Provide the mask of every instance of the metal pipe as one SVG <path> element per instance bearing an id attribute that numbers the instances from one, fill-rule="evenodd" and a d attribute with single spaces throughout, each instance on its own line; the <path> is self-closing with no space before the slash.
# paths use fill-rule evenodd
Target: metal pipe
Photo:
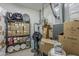
<path id="1" fill-rule="evenodd" d="M 65 20 L 64 14 L 65 16 L 64 12 L 65 14 L 64 9 L 65 11 L 64 7 L 64 3 L 63 2 L 61 8 L 62 6 L 62 20 L 63 24 Z"/>
<path id="2" fill-rule="evenodd" d="M 53 15 L 55 18 L 59 18 L 55 15 L 54 9 L 52 5 L 52 3 L 50 3 L 50 7 Z"/>

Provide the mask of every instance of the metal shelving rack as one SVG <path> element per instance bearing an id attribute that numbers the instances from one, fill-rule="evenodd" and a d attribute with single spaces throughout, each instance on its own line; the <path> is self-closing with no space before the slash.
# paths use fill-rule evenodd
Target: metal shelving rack
<path id="1" fill-rule="evenodd" d="M 8 17 L 5 17 L 6 29 L 6 38 L 5 36 L 6 40 L 6 53 L 10 53 L 19 52 L 14 50 L 13 52 L 8 52 L 7 50 L 9 46 L 15 46 L 15 45 L 19 44 L 20 45 L 24 43 L 27 45 L 28 45 L 27 43 L 29 43 L 29 48 L 31 47 L 31 44 L 30 33 L 31 32 L 30 27 L 31 26 L 30 23 L 30 18 L 29 21 L 24 21 L 20 20 L 16 21 L 18 20 L 10 20 L 6 18 Z M 12 36 L 8 36 L 8 23 L 10 23 L 11 21 L 12 23 L 15 22 L 20 22 L 29 23 L 29 35 L 18 35 Z M 28 37 L 30 40 L 30 42 L 27 38 L 28 41 L 20 43 L 16 43 L 11 45 L 7 45 L 9 44 L 7 42 L 9 37 Z M 25 49 L 21 49 L 18 51 L 23 50 Z M 28 49 L 28 48 L 24 48 L 27 49 Z"/>

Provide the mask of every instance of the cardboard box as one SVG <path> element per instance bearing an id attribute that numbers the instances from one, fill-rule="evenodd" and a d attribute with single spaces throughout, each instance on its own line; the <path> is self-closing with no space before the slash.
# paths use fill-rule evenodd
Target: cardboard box
<path id="1" fill-rule="evenodd" d="M 52 38 L 53 38 L 53 29 L 50 29 L 49 32 L 49 37 Z"/>
<path id="2" fill-rule="evenodd" d="M 20 31 L 20 35 L 24 35 L 24 31 L 22 31 L 24 30 Z"/>
<path id="3" fill-rule="evenodd" d="M 72 36 L 79 37 L 79 33 L 75 31 L 76 32 L 72 31 L 65 31 L 67 32 L 63 35 L 68 36 Z"/>
<path id="4" fill-rule="evenodd" d="M 73 21 L 69 22 L 65 22 L 64 25 L 64 35 L 62 36 L 63 35 L 59 35 L 59 41 L 62 43 L 63 47 L 64 51 L 65 50 L 67 54 L 70 54 L 79 55 L 79 21 Z"/>
<path id="5" fill-rule="evenodd" d="M 64 50 L 65 50 L 66 54 L 69 54 L 70 52 L 68 46 L 70 45 L 66 42 L 68 41 L 66 40 L 64 35 L 59 35 L 58 38 L 59 36 L 59 41 L 62 45 Z"/>
<path id="6" fill-rule="evenodd" d="M 46 38 L 47 36 L 47 28 L 44 28 L 43 31 L 43 37 Z"/>
<path id="7" fill-rule="evenodd" d="M 48 40 L 43 38 L 40 45 L 40 49 L 39 49 L 41 53 L 44 53 L 48 55 L 48 51 L 49 52 L 51 48 L 53 48 L 54 45 L 53 44 L 52 40 L 48 39 Z"/>
<path id="8" fill-rule="evenodd" d="M 29 31 L 24 31 L 24 35 L 29 35 Z"/>
<path id="9" fill-rule="evenodd" d="M 65 37 L 65 41 L 67 41 L 67 43 L 75 45 L 79 45 L 79 37 L 71 36 L 67 36 L 69 37 Z"/>
<path id="10" fill-rule="evenodd" d="M 8 36 L 11 36 L 12 34 L 12 32 L 10 31 L 8 31 Z"/>
<path id="11" fill-rule="evenodd" d="M 23 28 L 22 24 L 18 23 L 20 24 L 15 24 L 16 31 L 17 30 L 22 31 L 23 29 Z"/>
<path id="12" fill-rule="evenodd" d="M 64 39 L 64 35 L 59 35 L 58 38 L 59 38 L 59 42 L 63 43 L 65 38 Z"/>
<path id="13" fill-rule="evenodd" d="M 64 35 L 69 36 L 79 36 L 79 28 L 78 24 L 79 26 L 79 21 L 73 21 L 69 22 L 65 22 L 64 25 Z"/>
<path id="14" fill-rule="evenodd" d="M 63 44 L 63 48 L 67 54 L 70 54 L 79 55 L 79 46 L 77 45 L 75 45 L 71 43 L 70 44 L 66 42 Z"/>
<path id="15" fill-rule="evenodd" d="M 17 34 L 15 35 L 21 35 L 19 30 L 18 32 L 17 30 Z"/>
<path id="16" fill-rule="evenodd" d="M 11 31 L 12 31 L 16 30 L 15 26 L 11 26 Z"/>
<path id="17" fill-rule="evenodd" d="M 72 31 L 73 24 L 72 26 L 72 23 L 74 22 L 65 22 L 64 25 L 64 34 L 70 33 L 70 31 Z"/>
<path id="18" fill-rule="evenodd" d="M 11 31 L 11 27 L 12 26 L 8 25 L 8 30 Z"/>
<path id="19" fill-rule="evenodd" d="M 67 31 L 68 28 L 69 30 L 72 24 L 72 22 L 68 21 L 69 22 L 64 22 L 64 31 Z"/>
<path id="20" fill-rule="evenodd" d="M 22 24 L 23 27 L 24 25 L 24 23 L 20 23 Z"/>
<path id="21" fill-rule="evenodd" d="M 24 31 L 30 30 L 29 29 L 29 27 L 24 26 Z"/>
<path id="22" fill-rule="evenodd" d="M 23 26 L 19 26 L 18 30 L 23 31 Z"/>
<path id="23" fill-rule="evenodd" d="M 68 28 L 65 32 L 64 30 L 64 35 L 67 36 L 74 36 L 78 37 L 79 35 L 79 31 L 78 30 L 74 30 L 73 28 L 69 29 Z M 75 27 L 75 26 L 74 25 L 74 27 Z"/>
<path id="24" fill-rule="evenodd" d="M 15 26 L 15 23 L 10 23 L 11 26 Z"/>
<path id="25" fill-rule="evenodd" d="M 11 31 L 13 37 L 14 36 L 16 35 L 16 31 Z"/>
<path id="26" fill-rule="evenodd" d="M 29 29 L 29 24 L 25 24 L 24 27 L 24 31 L 30 30 Z"/>
<path id="27" fill-rule="evenodd" d="M 70 45 L 68 41 L 65 39 L 63 35 L 59 35 L 59 41 L 62 45 L 65 52 L 66 52 L 66 56 L 68 54 L 70 54 L 70 46 L 68 45 Z"/>
<path id="28" fill-rule="evenodd" d="M 62 44 L 63 46 L 64 51 L 65 50 L 67 54 L 70 54 L 79 55 L 79 37 L 71 36 L 64 36 L 64 39 L 63 36 L 59 36 L 59 40 Z"/>
<path id="29" fill-rule="evenodd" d="M 19 26 L 17 25 L 15 25 L 15 29 L 18 30 L 19 30 Z"/>
<path id="30" fill-rule="evenodd" d="M 22 26 L 22 23 L 20 22 L 19 21 L 18 26 Z"/>

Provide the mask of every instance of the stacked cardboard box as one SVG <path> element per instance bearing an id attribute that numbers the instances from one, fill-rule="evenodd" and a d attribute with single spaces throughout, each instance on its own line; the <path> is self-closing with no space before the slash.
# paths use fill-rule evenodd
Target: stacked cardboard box
<path id="1" fill-rule="evenodd" d="M 53 29 L 54 28 L 50 27 L 50 25 L 45 26 L 47 27 L 43 27 L 43 37 L 47 39 L 52 39 L 53 37 Z"/>
<path id="2" fill-rule="evenodd" d="M 64 25 L 64 35 L 69 36 L 79 36 L 79 21 L 72 21 L 70 22 L 65 22 Z"/>
<path id="3" fill-rule="evenodd" d="M 41 42 L 40 43 L 40 49 L 39 49 L 41 53 L 44 53 L 48 55 L 48 51 L 49 52 L 52 47 L 53 49 L 54 43 L 53 45 L 53 40 L 42 38 Z"/>
<path id="4" fill-rule="evenodd" d="M 29 24 L 24 24 L 24 34 L 29 34 L 29 33 L 30 27 L 29 29 Z"/>
<path id="5" fill-rule="evenodd" d="M 52 27 L 49 31 L 49 38 L 51 39 L 52 38 L 53 40 L 53 29 Z"/>
<path id="6" fill-rule="evenodd" d="M 29 24 L 25 23 L 18 22 L 14 23 L 8 23 L 8 34 L 9 36 L 22 35 L 29 35 Z"/>
<path id="7" fill-rule="evenodd" d="M 65 22 L 64 25 L 64 34 L 63 35 L 59 35 L 59 41 L 62 43 L 63 47 L 67 54 L 72 54 L 79 55 L 79 21 L 72 21 L 70 22 Z"/>

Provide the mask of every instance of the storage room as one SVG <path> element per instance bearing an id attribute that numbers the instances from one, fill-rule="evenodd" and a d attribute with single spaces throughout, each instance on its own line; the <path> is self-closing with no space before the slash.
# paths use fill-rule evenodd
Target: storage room
<path id="1" fill-rule="evenodd" d="M 79 3 L 0 3 L 0 56 L 79 56 L 79 25 Z"/>

